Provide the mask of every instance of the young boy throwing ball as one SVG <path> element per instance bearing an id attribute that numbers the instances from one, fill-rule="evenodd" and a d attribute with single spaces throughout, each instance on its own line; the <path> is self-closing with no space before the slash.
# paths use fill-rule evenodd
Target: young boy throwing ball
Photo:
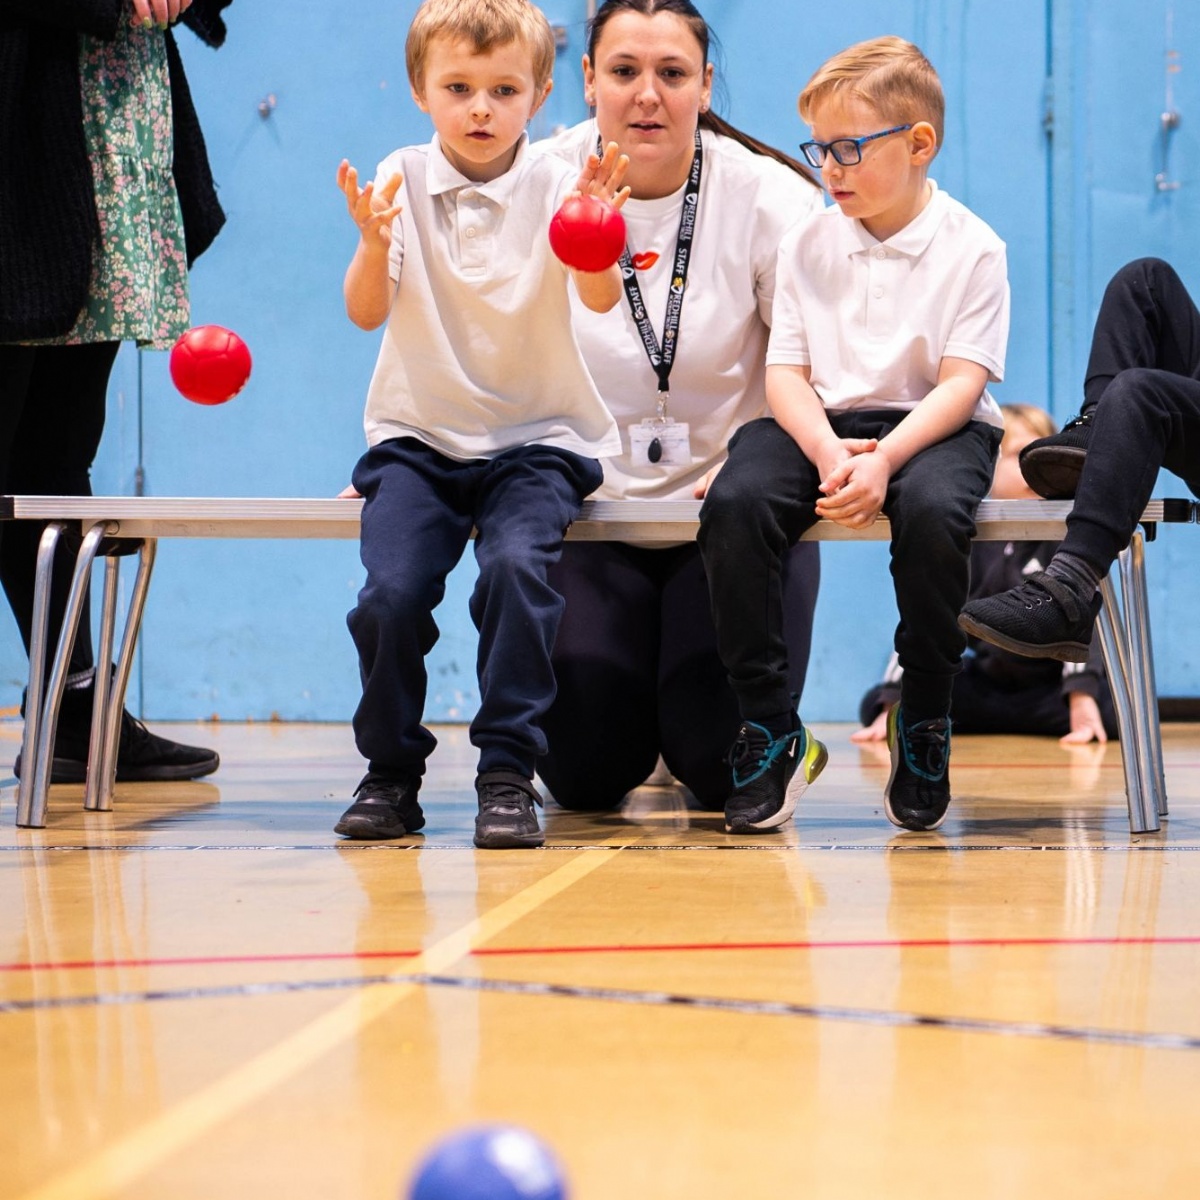
<path id="1" fill-rule="evenodd" d="M 344 283 L 348 315 L 365 330 L 387 324 L 366 403 L 367 451 L 353 471 L 353 488 L 364 497 L 360 550 L 367 577 L 348 622 L 359 656 L 363 695 L 354 717 L 355 738 L 369 768 L 334 831 L 352 839 L 390 839 L 420 830 L 426 822 L 417 795 L 435 739 L 422 723 L 427 681 L 424 658 L 439 636 L 432 614 L 474 528 L 479 577 L 469 607 L 479 633 L 478 669 L 480 704 L 469 735 L 479 752 L 475 844 L 483 849 L 542 845 L 533 778 L 536 757 L 547 749 L 538 722 L 554 694 L 550 654 L 564 602 L 547 584 L 547 567 L 559 557 L 564 532 L 602 476 L 598 458 L 620 453 L 619 433 L 584 367 L 571 324 L 568 277 L 589 309 L 608 311 L 623 295 L 618 267 L 592 273 L 569 269 L 553 256 L 546 231 L 557 208 L 575 191 L 620 204 L 625 163 L 611 145 L 579 175 L 556 158 L 529 156 L 525 126 L 550 92 L 555 46 L 546 17 L 527 0 L 425 0 L 410 27 L 405 54 L 413 96 L 436 130 L 431 143 L 397 150 L 380 164 L 375 183 L 359 189 L 355 171 L 344 161 L 337 177 L 361 237 Z"/>

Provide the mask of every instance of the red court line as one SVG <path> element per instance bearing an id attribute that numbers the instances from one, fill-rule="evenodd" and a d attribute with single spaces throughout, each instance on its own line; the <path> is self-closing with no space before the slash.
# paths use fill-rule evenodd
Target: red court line
<path id="1" fill-rule="evenodd" d="M 564 955 L 720 952 L 724 951 L 837 950 L 880 949 L 884 950 L 1098 946 L 1102 947 L 1200 945 L 1200 934 L 1162 937 L 1092 937 L 905 939 L 755 942 L 630 944 L 477 948 L 470 953 L 472 957 L 530 957 Z M 401 959 L 414 958 L 424 951 L 417 949 L 391 951 L 199 956 L 128 959 L 47 961 L 27 963 L 0 963 L 0 973 L 190 966 L 255 965 Z"/>

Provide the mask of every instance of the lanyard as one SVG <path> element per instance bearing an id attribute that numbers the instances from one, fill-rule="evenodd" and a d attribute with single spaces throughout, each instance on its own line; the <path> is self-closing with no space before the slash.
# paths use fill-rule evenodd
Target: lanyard
<path id="1" fill-rule="evenodd" d="M 658 379 L 657 415 L 660 420 L 665 419 L 669 392 L 669 380 L 678 344 L 678 334 L 697 214 L 703 159 L 700 131 L 697 127 L 693 161 L 685 191 L 681 214 L 671 282 L 668 294 L 661 348 L 636 279 L 636 272 L 627 246 L 620 259 L 625 290 L 633 317 L 651 365 Z"/>

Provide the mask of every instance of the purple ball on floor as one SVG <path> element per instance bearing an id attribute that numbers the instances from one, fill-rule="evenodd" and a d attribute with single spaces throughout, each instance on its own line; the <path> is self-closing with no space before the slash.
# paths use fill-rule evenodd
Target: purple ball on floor
<path id="1" fill-rule="evenodd" d="M 447 1136 L 430 1151 L 419 1166 L 407 1195 L 407 1200 L 567 1200 L 566 1184 L 558 1161 L 546 1145 L 528 1130 L 512 1125 L 486 1125 L 466 1128 Z"/>

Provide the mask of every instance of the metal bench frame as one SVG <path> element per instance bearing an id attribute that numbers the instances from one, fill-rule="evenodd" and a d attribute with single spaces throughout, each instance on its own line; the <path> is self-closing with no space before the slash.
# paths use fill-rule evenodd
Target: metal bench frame
<path id="1" fill-rule="evenodd" d="M 138 566 L 111 685 L 108 671 L 96 672 L 95 705 L 83 805 L 90 811 L 111 810 L 121 715 L 159 538 L 243 538 L 350 539 L 359 537 L 361 501 L 348 499 L 0 496 L 0 519 L 49 521 L 39 545 L 22 770 L 15 820 L 19 827 L 44 827 L 53 747 L 70 654 L 82 614 L 92 568 L 98 553 L 106 563 L 97 663 L 110 663 L 115 639 L 120 556 L 118 542 L 138 542 Z M 1144 544 L 1160 522 L 1195 523 L 1197 506 L 1188 500 L 1151 501 L 1142 518 L 1142 526 L 1104 584 L 1099 629 L 1118 719 L 1131 833 L 1157 832 L 1167 807 L 1146 588 Z M 698 528 L 699 501 L 588 501 L 567 538 L 652 544 L 692 541 Z M 1072 502 L 984 500 L 977 513 L 977 539 L 999 541 L 1060 540 Z M 81 539 L 62 629 L 48 679 L 45 672 L 51 574 L 57 542 L 68 525 L 78 525 Z M 806 533 L 804 541 L 881 541 L 890 538 L 890 524 L 884 519 L 859 532 L 822 519 Z"/>

